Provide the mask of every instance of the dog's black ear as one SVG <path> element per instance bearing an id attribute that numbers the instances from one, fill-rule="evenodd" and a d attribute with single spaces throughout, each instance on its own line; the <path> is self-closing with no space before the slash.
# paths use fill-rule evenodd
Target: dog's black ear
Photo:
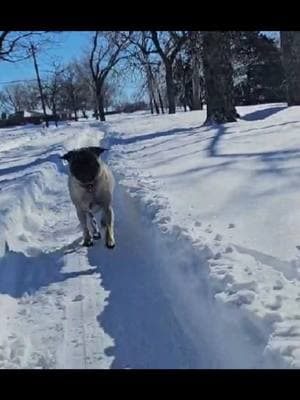
<path id="1" fill-rule="evenodd" d="M 69 163 L 74 155 L 74 151 L 69 151 L 69 152 L 60 157 L 60 158 L 68 161 Z"/>
<path id="2" fill-rule="evenodd" d="M 107 149 L 100 147 L 92 146 L 87 148 L 96 155 L 99 156 L 105 151 L 107 151 Z"/>

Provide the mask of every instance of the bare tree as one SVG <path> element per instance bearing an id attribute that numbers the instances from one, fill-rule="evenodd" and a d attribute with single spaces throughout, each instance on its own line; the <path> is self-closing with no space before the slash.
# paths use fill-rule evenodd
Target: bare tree
<path id="1" fill-rule="evenodd" d="M 40 102 L 38 86 L 36 81 L 32 81 L 34 82 L 26 82 L 23 84 L 24 96 L 23 103 L 25 111 L 26 110 L 33 110 L 39 107 L 40 106 Z"/>
<path id="2" fill-rule="evenodd" d="M 74 66 L 74 64 L 70 64 L 65 70 L 63 86 L 63 90 L 65 102 L 64 101 L 65 107 L 72 113 L 73 111 L 74 115 L 75 121 L 78 121 L 78 112 L 80 107 L 79 104 L 80 100 L 79 99 L 79 88 L 77 84 L 76 74 L 76 70 Z"/>
<path id="3" fill-rule="evenodd" d="M 7 110 L 12 110 L 16 113 L 24 110 L 25 106 L 25 104 L 24 100 L 26 97 L 26 92 L 22 84 L 14 84 L 6 86 L 1 93 L 1 97 L 2 107 L 6 109 Z"/>
<path id="4" fill-rule="evenodd" d="M 189 88 L 189 84 L 191 80 L 191 66 L 188 62 L 184 60 L 181 54 L 175 59 L 174 72 L 174 78 L 176 89 L 177 95 L 179 99 L 180 104 L 184 106 L 184 111 L 187 111 L 188 104 L 191 110 L 191 106 L 192 100 L 191 102 L 190 97 Z"/>
<path id="5" fill-rule="evenodd" d="M 11 62 L 15 62 L 23 60 L 30 56 L 24 51 L 24 44 L 26 40 L 34 34 L 33 32 L 29 32 L 5 31 L 0 31 L 0 60 Z"/>
<path id="6" fill-rule="evenodd" d="M 165 78 L 164 65 L 160 62 L 159 62 L 153 67 L 154 83 L 154 89 L 156 92 L 158 96 L 159 103 L 161 110 L 162 114 L 164 114 L 164 108 L 167 107 L 168 102 L 167 101 L 166 91 Z"/>
<path id="7" fill-rule="evenodd" d="M 191 57 L 192 84 L 192 99 L 191 110 L 201 110 L 203 106 L 202 98 L 201 93 L 201 77 L 200 73 L 201 67 L 201 31 L 189 31 L 189 50 Z"/>
<path id="8" fill-rule="evenodd" d="M 231 63 L 230 48 L 230 37 L 228 32 L 214 31 L 205 31 L 203 34 L 203 58 L 204 74 L 206 90 L 207 114 L 206 123 L 222 123 L 235 121 L 238 115 L 234 105 L 233 82 L 233 72 Z"/>
<path id="9" fill-rule="evenodd" d="M 82 89 L 84 93 L 85 101 L 81 103 L 81 109 L 83 118 L 87 118 L 86 112 L 87 108 L 94 109 L 96 116 L 97 112 L 97 107 L 96 94 L 95 94 L 93 78 L 91 72 L 89 62 L 89 55 L 84 55 L 81 59 L 74 62 L 74 66 L 76 71 L 78 82 Z"/>
<path id="10" fill-rule="evenodd" d="M 87 82 L 83 79 L 82 72 L 79 68 L 78 62 L 73 61 L 65 68 L 61 84 L 59 100 L 60 107 L 66 111 L 70 114 L 74 113 L 75 122 L 77 121 L 79 116 L 79 111 L 81 110 L 84 118 L 86 116 L 86 112 L 87 108 L 92 102 L 92 93 L 91 89 L 87 84 Z"/>
<path id="11" fill-rule="evenodd" d="M 8 109 L 6 102 L 6 97 L 4 93 L 2 92 L 4 91 L 0 91 L 0 108 L 4 113 L 5 114 L 7 113 Z"/>
<path id="12" fill-rule="evenodd" d="M 283 64 L 285 72 L 286 81 L 287 97 L 287 101 L 289 106 L 296 105 L 300 105 L 300 31 L 280 31 L 280 37 L 282 52 Z"/>
<path id="13" fill-rule="evenodd" d="M 15 112 L 27 110 L 32 110 L 36 108 L 39 104 L 39 96 L 37 86 L 35 82 L 26 82 L 24 83 L 18 83 L 7 85 L 4 88 L 1 92 L 1 103 L 2 107 L 7 111 L 12 110 Z"/>
<path id="14" fill-rule="evenodd" d="M 155 79 L 155 74 L 154 69 L 159 65 L 159 60 L 154 60 L 150 58 L 154 53 L 157 57 L 157 50 L 155 50 L 153 46 L 153 42 L 150 37 L 147 37 L 145 30 L 140 32 L 134 32 L 130 37 L 130 43 L 134 45 L 131 52 L 130 50 L 130 59 L 136 61 L 135 67 L 140 68 L 145 79 L 148 91 L 151 113 L 153 114 L 155 109 L 156 113 L 159 114 L 159 88 Z"/>
<path id="15" fill-rule="evenodd" d="M 96 118 L 100 118 L 101 121 L 105 121 L 104 102 L 104 94 L 103 92 L 104 84 L 110 72 L 124 56 L 122 56 L 122 52 L 126 47 L 128 43 L 127 35 L 125 35 L 120 32 L 102 32 L 96 31 L 93 36 L 93 40 L 92 47 L 89 59 L 89 64 L 92 76 L 95 94 L 96 104 Z"/>
<path id="16" fill-rule="evenodd" d="M 87 114 L 86 113 L 87 109 L 92 108 L 94 107 L 96 102 L 93 89 L 93 85 L 91 84 L 90 73 L 89 69 L 87 70 L 88 72 L 88 77 L 82 76 L 77 67 L 77 63 L 75 63 L 76 74 L 77 80 L 76 84 L 78 88 L 79 97 L 78 99 L 78 103 L 79 109 L 82 113 L 83 118 L 87 118 Z M 104 90 L 104 99 L 106 95 L 105 87 Z M 105 100 L 104 105 L 106 105 L 107 104 Z"/>
<path id="17" fill-rule="evenodd" d="M 151 31 L 152 40 L 164 64 L 165 68 L 165 72 L 168 101 L 169 109 L 169 114 L 173 114 L 176 112 L 175 97 L 175 92 L 173 74 L 173 67 L 176 56 L 187 39 L 187 32 L 183 31 L 179 32 L 173 31 L 160 32 L 156 31 Z"/>
<path id="18" fill-rule="evenodd" d="M 45 102 L 50 110 L 51 109 L 54 119 L 56 127 L 59 118 L 57 114 L 59 106 L 60 95 L 62 90 L 62 75 L 65 69 L 58 63 L 53 61 L 53 69 L 47 81 L 44 86 L 45 88 L 44 93 L 45 91 Z"/>

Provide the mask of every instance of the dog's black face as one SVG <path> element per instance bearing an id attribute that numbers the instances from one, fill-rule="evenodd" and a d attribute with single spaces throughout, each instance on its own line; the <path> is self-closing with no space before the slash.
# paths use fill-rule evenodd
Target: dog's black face
<path id="1" fill-rule="evenodd" d="M 80 150 L 75 153 L 72 158 L 70 164 L 70 170 L 72 175 L 80 182 L 85 183 L 92 182 L 96 177 L 99 172 L 100 166 L 96 156 L 91 151 L 87 150 Z"/>
<path id="2" fill-rule="evenodd" d="M 61 157 L 69 162 L 71 174 L 80 182 L 84 184 L 94 181 L 100 170 L 100 164 L 98 160 L 99 155 L 106 149 L 99 147 L 89 147 L 71 151 Z"/>

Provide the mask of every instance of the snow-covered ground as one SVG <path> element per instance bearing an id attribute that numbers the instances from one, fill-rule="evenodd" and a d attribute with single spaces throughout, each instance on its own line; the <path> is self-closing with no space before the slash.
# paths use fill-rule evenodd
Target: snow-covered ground
<path id="1" fill-rule="evenodd" d="M 300 176 L 300 107 L 286 108 L 283 103 L 238 108 L 242 118 L 238 122 L 214 127 L 203 126 L 205 111 L 153 116 L 142 112 L 129 115 L 113 115 L 108 117 L 108 122 L 84 121 L 44 129 L 35 127 L 1 129 L 0 174 L 0 368 L 300 368 L 300 237 L 300 191 L 298 183 Z M 80 246 L 81 232 L 67 189 L 67 168 L 58 157 L 66 150 L 100 143 L 110 148 L 105 157 L 115 175 L 117 182 L 114 204 L 116 219 L 116 248 L 112 251 L 105 248 L 102 242 L 89 249 Z"/>

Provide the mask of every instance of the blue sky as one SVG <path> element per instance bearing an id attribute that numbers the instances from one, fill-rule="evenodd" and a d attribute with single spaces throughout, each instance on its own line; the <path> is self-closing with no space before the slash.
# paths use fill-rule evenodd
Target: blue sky
<path id="1" fill-rule="evenodd" d="M 88 43 L 89 32 L 63 32 L 56 35 L 56 40 L 60 42 L 53 47 L 42 52 L 38 56 L 38 60 L 41 70 L 45 70 L 49 69 L 49 62 L 52 58 L 58 61 L 67 62 L 80 55 Z M 4 82 L 15 80 L 31 79 L 35 78 L 34 69 L 33 70 L 32 60 L 25 60 L 27 61 L 15 63 L 0 62 L 0 85 Z"/>
<path id="2" fill-rule="evenodd" d="M 81 31 L 70 31 L 56 34 L 54 36 L 57 43 L 52 47 L 46 49 L 39 54 L 38 55 L 38 63 L 40 68 L 41 76 L 45 75 L 49 69 L 49 63 L 53 60 L 59 61 L 63 63 L 67 63 L 73 59 L 80 57 L 89 44 L 90 40 L 91 32 Z M 18 63 L 0 62 L 0 89 L 8 82 L 14 81 L 35 79 L 35 74 L 32 62 L 32 60 L 27 60 Z M 136 88 L 129 81 L 124 88 L 124 93 L 125 97 L 129 97 L 131 93 L 135 92 Z"/>

